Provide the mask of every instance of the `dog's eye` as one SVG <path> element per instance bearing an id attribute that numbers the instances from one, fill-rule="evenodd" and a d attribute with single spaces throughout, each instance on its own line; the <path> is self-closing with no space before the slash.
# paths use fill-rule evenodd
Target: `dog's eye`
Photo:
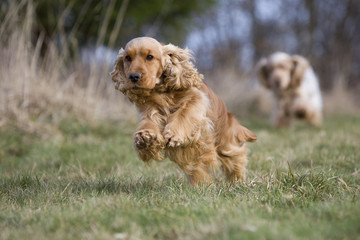
<path id="1" fill-rule="evenodd" d="M 151 55 L 147 55 L 146 59 L 148 60 L 152 60 L 154 57 Z"/>
<path id="2" fill-rule="evenodd" d="M 132 60 L 130 56 L 128 54 L 125 58 L 127 62 L 128 60 L 130 62 Z"/>

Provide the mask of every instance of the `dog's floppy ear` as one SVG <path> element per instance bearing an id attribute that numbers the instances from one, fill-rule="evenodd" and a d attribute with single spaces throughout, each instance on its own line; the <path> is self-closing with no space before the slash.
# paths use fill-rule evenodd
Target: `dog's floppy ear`
<path id="1" fill-rule="evenodd" d="M 266 58 L 262 58 L 258 63 L 256 67 L 257 75 L 260 82 L 263 86 L 267 88 L 271 88 L 271 86 L 269 80 L 269 72 L 267 67 L 268 63 L 267 59 Z"/>
<path id="2" fill-rule="evenodd" d="M 164 53 L 163 62 L 163 70 L 164 68 L 163 77 L 163 82 L 166 88 L 174 90 L 187 89 L 193 87 L 197 87 L 199 88 L 202 82 L 203 75 L 199 74 L 197 70 L 191 61 L 192 57 L 191 52 L 187 49 L 182 49 L 178 47 L 171 44 L 163 45 L 163 55 Z"/>
<path id="3" fill-rule="evenodd" d="M 111 76 L 112 80 L 115 84 L 115 88 L 118 90 L 123 91 L 122 85 L 125 83 L 126 79 L 126 77 L 124 69 L 124 64 L 123 60 L 125 55 L 125 50 L 122 48 L 120 49 L 115 62 L 113 71 L 111 72 Z"/>
<path id="4" fill-rule="evenodd" d="M 300 85 L 303 78 L 305 72 L 309 65 L 308 61 L 303 57 L 298 55 L 293 55 L 291 58 L 293 66 L 291 72 L 291 81 L 289 87 L 292 88 L 297 87 Z"/>

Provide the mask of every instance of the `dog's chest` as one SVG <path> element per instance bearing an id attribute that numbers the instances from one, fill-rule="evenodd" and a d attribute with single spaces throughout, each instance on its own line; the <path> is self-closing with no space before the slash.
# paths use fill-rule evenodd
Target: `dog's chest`
<path id="1" fill-rule="evenodd" d="M 298 95 L 297 91 L 292 89 L 288 89 L 288 90 L 276 92 L 275 95 L 276 98 L 280 100 L 289 102 L 296 98 Z"/>
<path id="2" fill-rule="evenodd" d="M 136 104 L 140 112 L 142 112 L 146 111 L 150 112 L 154 115 L 158 115 L 162 117 L 163 118 L 168 118 L 170 115 L 178 110 L 178 105 L 172 94 L 166 94 L 156 93 L 143 99 L 143 100 L 140 104 Z"/>

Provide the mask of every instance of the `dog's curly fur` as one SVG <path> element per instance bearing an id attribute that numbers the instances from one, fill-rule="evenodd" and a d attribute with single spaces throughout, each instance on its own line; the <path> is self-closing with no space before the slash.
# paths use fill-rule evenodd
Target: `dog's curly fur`
<path id="1" fill-rule="evenodd" d="M 257 65 L 257 72 L 260 83 L 266 88 L 272 90 L 275 101 L 275 107 L 272 112 L 271 121 L 274 126 L 279 127 L 286 127 L 290 125 L 293 118 L 302 119 L 312 125 L 319 126 L 322 122 L 322 99 L 320 90 L 318 80 L 312 68 L 309 63 L 304 57 L 297 55 L 293 55 L 291 56 L 282 52 L 275 52 L 267 58 L 262 58 Z"/>
<path id="2" fill-rule="evenodd" d="M 134 135 L 134 146 L 140 159 L 146 162 L 152 159 L 161 160 L 166 156 L 176 163 L 187 175 L 191 184 L 210 183 L 211 179 L 209 171 L 217 166 L 219 160 L 227 177 L 230 181 L 245 180 L 247 159 L 245 142 L 256 142 L 256 135 L 246 128 L 240 125 L 230 112 L 228 113 L 223 102 L 203 81 L 203 75 L 199 74 L 191 61 L 191 55 L 188 49 L 182 49 L 171 44 L 165 45 L 152 38 L 142 37 L 131 40 L 124 49 L 120 50 L 111 76 L 116 88 L 126 95 L 136 106 L 140 115 L 140 123 Z M 131 78 L 135 73 L 139 78 Z"/>

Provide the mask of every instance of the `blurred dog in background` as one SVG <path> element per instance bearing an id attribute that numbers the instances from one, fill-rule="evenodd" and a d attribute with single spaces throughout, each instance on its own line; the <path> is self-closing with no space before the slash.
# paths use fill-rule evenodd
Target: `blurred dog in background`
<path id="1" fill-rule="evenodd" d="M 262 58 L 258 63 L 256 68 L 259 81 L 263 86 L 272 91 L 275 101 L 275 106 L 272 112 L 271 119 L 271 123 L 277 127 L 285 127 L 291 125 L 291 120 L 295 118 L 304 120 L 311 125 L 318 126 L 322 124 L 322 98 L 318 80 L 310 64 L 304 57 L 297 55 L 292 55 L 292 56 L 282 52 L 276 52 L 266 58 Z"/>

